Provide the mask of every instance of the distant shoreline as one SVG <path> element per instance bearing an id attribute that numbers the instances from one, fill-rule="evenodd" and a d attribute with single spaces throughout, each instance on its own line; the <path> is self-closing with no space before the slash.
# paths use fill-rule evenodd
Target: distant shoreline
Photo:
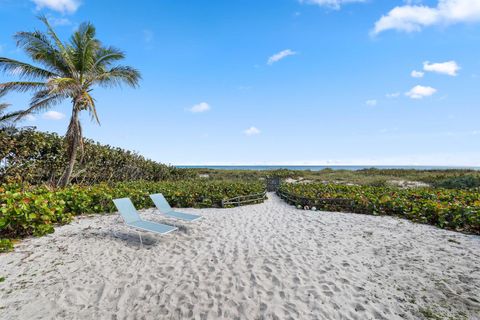
<path id="1" fill-rule="evenodd" d="M 325 169 L 357 171 L 364 169 L 389 169 L 420 170 L 480 170 L 480 167 L 460 166 L 386 166 L 364 165 L 366 166 L 358 165 L 304 165 L 306 166 L 298 165 L 289 166 L 275 165 L 174 165 L 178 168 L 197 169 L 233 170 L 253 170 L 260 171 L 284 169 L 291 170 L 297 170 L 301 171 L 305 170 L 316 171 L 320 171 Z"/>

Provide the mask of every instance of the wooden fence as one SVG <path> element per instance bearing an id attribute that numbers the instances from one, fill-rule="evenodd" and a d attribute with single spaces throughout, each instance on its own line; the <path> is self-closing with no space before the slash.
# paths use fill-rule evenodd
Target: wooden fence
<path id="1" fill-rule="evenodd" d="M 224 208 L 228 206 L 240 206 L 246 204 L 250 204 L 259 203 L 263 202 L 266 198 L 266 191 L 260 193 L 243 196 L 240 196 L 228 199 L 222 200 L 222 207 Z"/>
<path id="2" fill-rule="evenodd" d="M 304 206 L 315 207 L 318 209 L 322 209 L 334 211 L 351 211 L 354 206 L 354 201 L 350 199 L 332 198 L 312 198 L 302 197 L 298 196 L 278 190 L 277 195 L 282 199 L 291 204 Z"/>

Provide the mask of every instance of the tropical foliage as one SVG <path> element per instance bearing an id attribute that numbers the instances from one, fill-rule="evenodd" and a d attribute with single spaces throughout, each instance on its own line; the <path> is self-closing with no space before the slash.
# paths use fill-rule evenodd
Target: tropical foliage
<path id="1" fill-rule="evenodd" d="M 21 113 L 19 111 L 7 113 L 6 110 L 9 106 L 9 104 L 5 103 L 0 103 L 0 129 L 13 127 L 14 121 Z"/>
<path id="2" fill-rule="evenodd" d="M 129 197 L 138 209 L 153 207 L 149 194 L 158 193 L 163 193 L 172 206 L 179 207 L 220 207 L 222 200 L 236 196 L 262 192 L 264 188 L 264 184 L 257 182 L 212 182 L 191 180 L 187 181 L 147 182 L 141 181 L 112 184 L 100 184 L 92 186 L 84 186 L 76 185 L 54 191 L 46 187 L 25 188 L 20 185 L 4 185 L 0 190 L 0 238 L 9 239 L 23 237 L 31 235 L 38 236 L 54 232 L 54 225 L 68 223 L 75 215 L 112 212 L 116 211 L 112 199 L 125 197 Z"/>
<path id="3" fill-rule="evenodd" d="M 480 192 L 476 190 L 454 190 L 425 188 L 405 189 L 381 187 L 336 185 L 317 183 L 310 184 L 282 184 L 279 191 L 290 203 L 302 206 L 315 207 L 322 210 L 333 211 L 341 211 L 368 214 L 397 216 L 422 223 L 431 224 L 443 228 L 480 234 Z"/>
<path id="4" fill-rule="evenodd" d="M 469 175 L 463 175 L 465 176 L 460 176 L 451 178 L 447 178 L 436 181 L 432 184 L 436 187 L 452 189 L 467 189 L 476 188 L 480 187 L 480 178 L 477 174 L 477 176 Z"/>
<path id="5" fill-rule="evenodd" d="M 12 250 L 13 250 L 13 244 L 11 240 L 9 239 L 0 239 L 0 253 L 8 252 Z M 0 276 L 0 282 L 2 282 L 1 279 L 2 279 Z"/>
<path id="6" fill-rule="evenodd" d="M 47 184 L 52 185 L 61 175 L 63 171 L 63 165 L 67 157 L 64 146 L 64 140 L 56 134 L 36 131 L 32 129 L 21 130 L 17 129 L 0 130 L 0 183 L 17 183 L 35 185 Z M 76 172 L 72 179 L 73 183 L 90 184 L 96 184 L 102 182 L 114 182 L 144 180 L 152 181 L 185 179 L 195 176 L 189 170 L 172 167 L 149 160 L 135 153 L 121 149 L 99 144 L 87 139 L 84 142 L 84 156 L 77 155 L 78 163 Z"/>
<path id="7" fill-rule="evenodd" d="M 438 182 L 444 180 L 456 180 L 461 181 L 463 179 L 480 181 L 480 171 L 468 169 L 448 169 L 450 170 L 432 169 L 421 170 L 419 169 L 378 169 L 372 168 L 359 170 L 333 169 L 327 168 L 319 171 L 303 170 L 290 170 L 286 169 L 272 170 L 221 170 L 198 168 L 190 169 L 200 176 L 207 176 L 211 179 L 215 180 L 220 179 L 228 180 L 237 179 L 241 180 L 250 179 L 255 180 L 261 178 L 273 177 L 290 178 L 307 181 L 316 182 L 325 182 L 337 184 L 352 184 L 378 186 L 397 186 L 406 185 L 414 186 L 419 182 L 433 186 L 437 186 Z M 460 183 L 456 186 L 463 186 Z M 455 185 L 450 184 L 454 189 Z"/>
<path id="8" fill-rule="evenodd" d="M 68 42 L 62 42 L 48 22 L 45 17 L 39 19 L 45 24 L 47 32 L 36 31 L 30 32 L 18 32 L 15 36 L 18 45 L 36 65 L 0 56 L 0 69 L 10 75 L 17 75 L 21 80 L 0 84 L 0 95 L 10 91 L 26 92 L 31 91 L 33 95 L 28 108 L 20 116 L 50 108 L 66 100 L 72 102 L 72 111 L 69 125 L 65 138 L 67 142 L 66 156 L 67 164 L 58 182 L 59 186 L 66 186 L 69 182 L 72 175 L 78 152 L 83 150 L 83 140 L 82 129 L 79 116 L 82 111 L 88 111 L 93 119 L 99 123 L 95 101 L 91 94 L 95 86 L 110 87 L 125 84 L 136 87 L 140 78 L 139 72 L 131 67 L 116 64 L 125 58 L 125 54 L 116 48 L 104 46 L 96 37 L 96 31 L 93 25 L 89 23 L 82 23 L 74 33 Z"/>

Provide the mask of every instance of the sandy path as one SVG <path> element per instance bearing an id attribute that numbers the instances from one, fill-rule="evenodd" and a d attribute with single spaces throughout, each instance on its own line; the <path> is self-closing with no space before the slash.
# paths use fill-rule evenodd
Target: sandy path
<path id="1" fill-rule="evenodd" d="M 351 214 L 301 211 L 287 205 L 272 194 L 269 200 L 263 204 L 232 209 L 186 209 L 182 211 L 202 214 L 206 218 L 191 224 L 183 224 L 182 230 L 163 237 L 147 236 L 148 244 L 141 248 L 135 233 L 117 223 L 114 216 L 83 217 L 45 237 L 27 239 L 18 244 L 14 253 L 0 255 L 0 276 L 7 278 L 0 285 L 0 319 L 292 319 L 422 319 L 425 315 L 446 317 L 451 316 L 455 319 L 480 319 L 480 237 L 464 235 L 389 217 L 377 217 Z M 144 218 L 171 223 L 148 210 L 142 213 Z M 113 236 L 112 230 L 118 230 L 120 238 Z"/>

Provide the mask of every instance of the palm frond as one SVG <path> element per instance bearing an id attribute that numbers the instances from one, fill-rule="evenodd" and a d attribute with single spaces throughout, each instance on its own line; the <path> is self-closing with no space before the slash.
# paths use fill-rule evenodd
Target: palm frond
<path id="1" fill-rule="evenodd" d="M 59 104 L 69 96 L 62 94 L 52 94 L 50 90 L 46 89 L 46 90 L 39 91 L 33 96 L 27 109 L 22 111 L 20 117 L 23 117 L 29 114 L 42 111 L 47 110 L 53 106 Z"/>
<path id="2" fill-rule="evenodd" d="M 120 86 L 125 83 L 126 84 L 133 87 L 137 87 L 141 78 L 139 71 L 131 67 L 127 66 L 116 66 L 103 73 L 99 74 L 95 79 L 101 86 L 108 87 Z"/>
<path id="3" fill-rule="evenodd" d="M 3 128 L 13 126 L 13 123 L 18 120 L 18 118 L 21 113 L 21 111 L 16 111 L 8 113 L 4 113 L 4 110 L 10 106 L 9 104 L 5 103 L 0 103 L 0 128 Z"/>
<path id="4" fill-rule="evenodd" d="M 62 94 L 68 96 L 70 96 L 74 94 L 74 92 L 80 92 L 81 90 L 81 84 L 79 84 L 77 80 L 72 78 L 68 78 L 64 77 L 66 78 L 54 78 L 49 80 L 47 84 L 50 91 L 50 94 Z"/>
<path id="5" fill-rule="evenodd" d="M 17 46 L 22 48 L 33 60 L 38 62 L 55 71 L 59 74 L 68 74 L 70 70 L 64 57 L 53 45 L 47 35 L 39 31 L 32 32 L 18 32 L 14 37 L 17 42 Z"/>
<path id="6" fill-rule="evenodd" d="M 44 89 L 46 87 L 46 83 L 42 82 L 19 81 L 18 81 L 14 82 L 1 83 L 0 86 L 0 96 L 8 92 L 13 91 L 23 92 L 34 91 L 34 92 L 40 90 Z"/>
<path id="7" fill-rule="evenodd" d="M 8 73 L 27 79 L 47 79 L 53 77 L 57 77 L 58 75 L 51 71 L 26 63 L 16 60 L 3 57 L 0 57 L 0 71 Z"/>
<path id="8" fill-rule="evenodd" d="M 95 37 L 95 28 L 92 24 L 88 23 L 82 23 L 78 29 L 72 36 L 70 41 L 73 51 L 73 61 L 75 65 L 77 71 L 79 71 L 82 76 L 90 71 L 93 67 L 95 63 L 96 59 L 96 53 L 101 46 L 99 41 Z"/>
<path id="9" fill-rule="evenodd" d="M 96 70 L 97 68 L 110 66 L 109 65 L 114 62 L 121 60 L 125 58 L 125 53 L 113 47 L 101 47 L 96 53 L 96 59 L 92 69 Z"/>
<path id="10" fill-rule="evenodd" d="M 84 98 L 87 102 L 87 108 L 93 120 L 94 119 L 100 126 L 100 123 L 96 109 L 95 102 L 92 96 L 87 92 L 85 92 L 84 97 Z"/>
<path id="11" fill-rule="evenodd" d="M 3 113 L 3 109 L 4 110 L 10 106 L 10 104 L 6 103 L 0 103 L 0 113 Z"/>
<path id="12" fill-rule="evenodd" d="M 40 15 L 39 20 L 43 22 L 47 28 L 47 32 L 54 42 L 57 48 L 57 49 L 63 58 L 66 64 L 69 68 L 72 74 L 75 70 L 74 65 L 71 59 L 71 54 L 70 56 L 71 51 L 68 47 L 64 45 L 48 21 L 48 20 L 45 16 L 41 16 Z"/>
<path id="13" fill-rule="evenodd" d="M 12 112 L 3 114 L 4 113 L 0 114 L 0 122 L 12 121 L 17 120 L 20 114 L 22 114 L 22 111 L 16 111 Z"/>

